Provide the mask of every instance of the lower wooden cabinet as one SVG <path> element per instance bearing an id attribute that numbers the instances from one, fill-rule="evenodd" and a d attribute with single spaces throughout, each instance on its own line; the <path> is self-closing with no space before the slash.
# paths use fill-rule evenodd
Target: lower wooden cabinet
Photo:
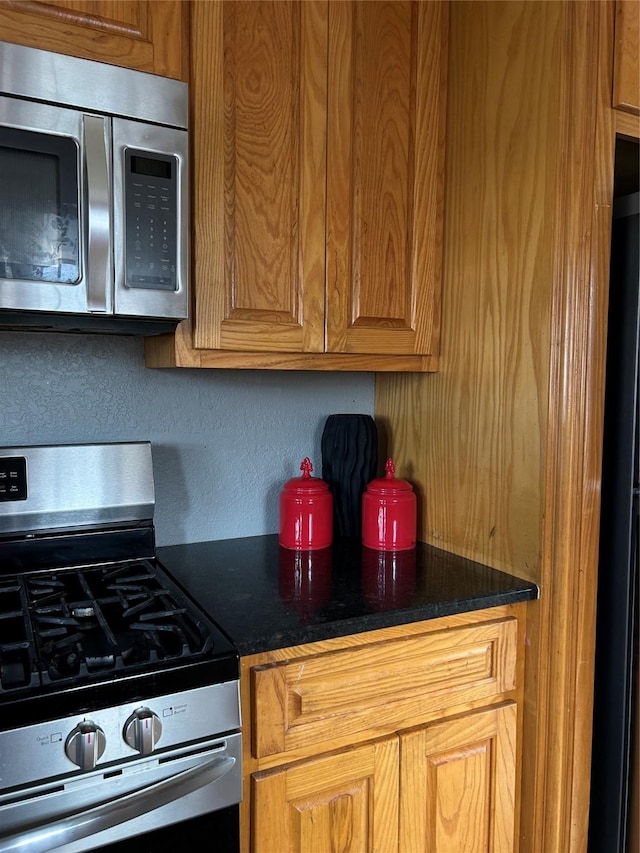
<path id="1" fill-rule="evenodd" d="M 252 781 L 254 834 L 253 850 L 257 853 L 288 853 L 292 851 L 376 851 L 392 853 L 398 849 L 399 763 L 399 742 L 396 736 L 383 740 L 254 775 Z"/>
<path id="2" fill-rule="evenodd" d="M 517 706 L 512 702 L 406 732 L 355 748 L 253 774 L 252 781 L 253 821 L 253 852 L 258 853 L 324 851 L 335 853 L 354 851 L 392 853 L 510 853 L 514 850 Z"/>
<path id="3" fill-rule="evenodd" d="M 400 851 L 406 853 L 513 853 L 515 842 L 515 818 L 517 707 L 514 701 L 494 707 L 401 734 L 400 809 Z"/>
<path id="4" fill-rule="evenodd" d="M 245 734 L 244 768 L 245 780 L 241 832 L 244 853 L 517 853 L 518 839 L 521 724 L 525 603 L 390 628 L 276 651 L 241 659 L 241 685 Z"/>

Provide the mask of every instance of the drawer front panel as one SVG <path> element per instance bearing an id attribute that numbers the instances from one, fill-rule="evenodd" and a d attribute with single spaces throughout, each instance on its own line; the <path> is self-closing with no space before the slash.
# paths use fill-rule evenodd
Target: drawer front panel
<path id="1" fill-rule="evenodd" d="M 453 711 L 473 702 L 488 700 L 515 688 L 517 619 L 511 617 L 479 624 L 377 643 L 252 668 L 251 677 L 255 727 L 252 748 L 254 757 L 260 758 L 357 735 L 377 736 L 434 715 Z"/>

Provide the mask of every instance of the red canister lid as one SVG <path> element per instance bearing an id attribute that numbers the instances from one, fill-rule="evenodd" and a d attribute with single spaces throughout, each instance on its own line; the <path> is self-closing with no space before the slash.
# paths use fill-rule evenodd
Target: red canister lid
<path id="1" fill-rule="evenodd" d="M 389 495 L 410 491 L 414 491 L 412 485 L 406 480 L 395 477 L 395 465 L 390 457 L 385 464 L 385 477 L 378 478 L 371 481 L 367 487 L 367 491 L 374 492 L 380 494 Z"/>
<path id="2" fill-rule="evenodd" d="M 315 478 L 310 475 L 313 470 L 313 466 L 309 457 L 305 457 L 300 466 L 300 469 L 303 473 L 301 477 L 292 478 L 284 484 L 283 491 L 303 496 L 318 493 L 329 492 L 328 484 L 320 478 Z"/>

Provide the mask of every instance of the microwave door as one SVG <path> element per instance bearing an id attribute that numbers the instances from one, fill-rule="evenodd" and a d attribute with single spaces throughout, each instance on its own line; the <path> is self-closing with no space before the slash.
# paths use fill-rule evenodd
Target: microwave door
<path id="1" fill-rule="evenodd" d="M 117 317 L 140 317 L 179 320 L 186 318 L 188 313 L 188 178 L 187 131 L 113 117 L 113 183 L 114 187 L 113 232 L 115 265 L 114 312 Z"/>
<path id="2" fill-rule="evenodd" d="M 99 285 L 104 290 L 104 275 L 101 270 L 97 279 L 90 278 L 88 271 L 95 258 L 110 271 L 112 262 L 108 236 L 101 236 L 109 213 L 104 211 L 104 200 L 108 193 L 104 187 L 110 155 L 106 119 L 85 116 L 79 111 L 0 96 L 0 311 L 81 314 L 90 310 L 110 311 L 110 292 L 101 298 L 97 293 Z M 97 202 L 98 216 L 96 225 L 89 217 L 89 204 Z"/>

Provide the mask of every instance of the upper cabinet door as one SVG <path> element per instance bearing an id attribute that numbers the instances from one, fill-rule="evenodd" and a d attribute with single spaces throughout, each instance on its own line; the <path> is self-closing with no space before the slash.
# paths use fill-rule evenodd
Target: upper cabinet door
<path id="1" fill-rule="evenodd" d="M 616 5 L 614 66 L 613 99 L 613 107 L 640 115 L 640 5 L 637 0 L 617 0 Z"/>
<path id="2" fill-rule="evenodd" d="M 0 40 L 96 60 L 183 80 L 188 78 L 188 3 L 177 0 L 110 0 L 43 0 L 39 2 L 0 0 Z"/>
<path id="3" fill-rule="evenodd" d="M 193 214 L 192 315 L 172 337 L 147 342 L 148 366 L 249 367 L 334 370 L 434 370 L 438 367 L 442 249 L 448 12 L 448 0 L 423 2 L 339 0 L 256 0 L 215 2 L 191 0 L 191 117 Z"/>
<path id="4" fill-rule="evenodd" d="M 436 354 L 439 336 L 446 94 L 447 5 L 439 2 L 391 2 L 329 3 L 328 116 L 327 352 L 397 354 Z"/>
<path id="5" fill-rule="evenodd" d="M 319 2 L 260 2 L 195 3 L 192 12 L 192 40 L 194 133 L 195 317 L 194 342 L 196 348 L 290 353 L 322 352 L 324 345 L 324 319 L 326 151 L 326 62 L 327 4 Z"/>

